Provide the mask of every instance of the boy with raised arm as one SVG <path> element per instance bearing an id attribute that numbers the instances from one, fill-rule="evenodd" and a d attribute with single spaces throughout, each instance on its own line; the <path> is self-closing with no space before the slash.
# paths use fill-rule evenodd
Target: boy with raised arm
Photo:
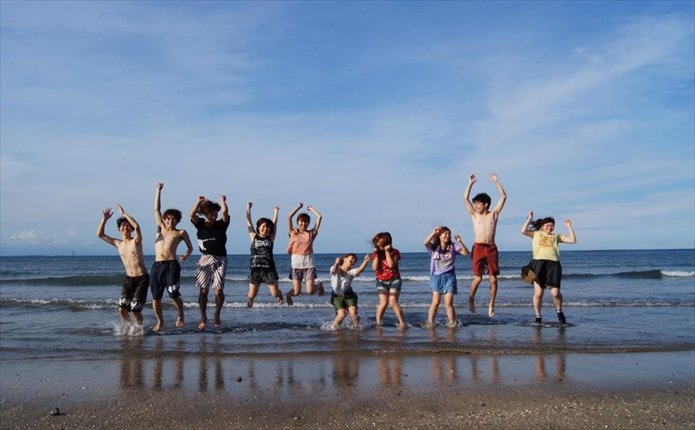
<path id="1" fill-rule="evenodd" d="M 153 297 L 152 305 L 158 322 L 152 331 L 158 332 L 163 328 L 162 307 L 161 301 L 165 289 L 173 301 L 177 311 L 176 327 L 183 327 L 184 323 L 183 304 L 179 290 L 180 273 L 181 269 L 176 254 L 177 247 L 183 241 L 187 247 L 187 252 L 179 257 L 182 263 L 192 254 L 192 245 L 187 232 L 176 228 L 182 217 L 181 211 L 174 209 L 167 209 L 162 215 L 160 200 L 163 183 L 158 183 L 156 187 L 154 206 L 156 228 L 155 247 L 155 261 L 151 270 L 151 289 Z"/>
<path id="2" fill-rule="evenodd" d="M 96 234 L 99 238 L 117 249 L 125 269 L 125 278 L 120 297 L 118 310 L 122 322 L 125 327 L 130 325 L 129 311 L 133 313 L 136 325 L 131 328 L 141 332 L 143 322 L 142 309 L 147 299 L 147 292 L 149 284 L 149 276 L 145 267 L 141 231 L 139 225 L 118 203 L 117 208 L 121 216 L 116 222 L 122 239 L 116 239 L 105 234 L 105 224 L 113 215 L 111 208 L 104 209 L 102 219 L 98 227 Z"/>
<path id="3" fill-rule="evenodd" d="M 192 208 L 190 214 L 190 219 L 197 231 L 198 244 L 201 255 L 195 273 L 195 282 L 200 291 L 198 300 L 201 317 L 198 327 L 199 332 L 207 327 L 207 306 L 210 287 L 214 288 L 215 300 L 214 327 L 221 328 L 221 310 L 225 299 L 224 290 L 227 267 L 227 252 L 226 248 L 227 236 L 227 231 L 230 221 L 225 195 L 220 196 L 219 204 L 207 199 L 203 196 L 199 196 Z M 217 218 L 221 212 L 221 218 Z"/>
<path id="4" fill-rule="evenodd" d="M 488 176 L 498 190 L 500 197 L 494 209 L 490 212 L 491 199 L 489 195 L 485 193 L 478 194 L 470 201 L 470 195 L 473 185 L 477 179 L 474 174 L 470 175 L 468 184 L 464 193 L 464 201 L 472 220 L 474 235 L 474 244 L 471 251 L 472 255 L 472 269 L 474 276 L 470 286 L 469 305 L 470 310 L 475 311 L 475 295 L 487 267 L 490 285 L 490 300 L 488 308 L 488 317 L 494 317 L 495 313 L 494 307 L 497 290 L 497 275 L 499 275 L 498 252 L 495 242 L 496 227 L 500 213 L 506 201 L 507 195 L 502 187 L 496 174 L 492 173 Z"/>

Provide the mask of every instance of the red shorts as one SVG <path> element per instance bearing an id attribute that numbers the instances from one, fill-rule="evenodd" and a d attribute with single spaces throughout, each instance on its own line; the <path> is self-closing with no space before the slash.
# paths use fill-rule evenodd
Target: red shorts
<path id="1" fill-rule="evenodd" d="M 484 276 L 486 267 L 487 267 L 487 274 L 496 276 L 499 275 L 498 260 L 498 251 L 496 245 L 490 244 L 474 243 L 472 251 L 472 271 L 475 276 Z"/>

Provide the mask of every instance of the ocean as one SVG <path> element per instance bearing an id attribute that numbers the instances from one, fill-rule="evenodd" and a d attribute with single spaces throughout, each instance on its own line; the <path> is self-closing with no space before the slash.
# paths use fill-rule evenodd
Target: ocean
<path id="1" fill-rule="evenodd" d="M 564 310 L 569 324 L 562 328 L 556 321 L 551 297 L 547 291 L 543 303 L 544 325 L 536 328 L 531 304 L 532 288 L 520 279 L 520 268 L 527 263 L 531 252 L 501 252 L 499 283 L 495 318 L 487 317 L 488 284 L 485 278 L 476 295 L 477 313 L 468 311 L 467 292 L 471 277 L 469 259 L 460 257 L 456 263 L 459 292 L 455 300 L 459 328 L 445 328 L 445 310 L 440 306 L 435 329 L 423 328 L 431 298 L 428 282 L 428 253 L 403 253 L 400 267 L 404 283 L 400 301 L 410 328 L 399 330 L 391 309 L 387 310 L 383 328 L 374 328 L 374 314 L 377 301 L 374 274 L 370 267 L 352 284 L 359 297 L 359 309 L 363 327 L 357 331 L 348 327 L 349 317 L 340 330 L 332 330 L 333 311 L 328 296 L 298 296 L 293 307 L 277 305 L 263 284 L 252 309 L 246 307 L 248 255 L 231 255 L 229 259 L 225 290 L 227 299 L 222 312 L 222 328 L 196 332 L 199 314 L 193 276 L 198 256 L 194 256 L 182 265 L 181 291 L 185 306 L 185 325 L 183 329 L 174 328 L 175 311 L 168 296 L 163 297 L 165 328 L 160 335 L 150 331 L 155 322 L 149 301 L 143 313 L 146 329 L 143 335 L 122 335 L 116 309 L 124 271 L 118 256 L 0 257 L 0 355 L 3 361 L 51 358 L 79 359 L 117 357 L 129 351 L 146 357 L 161 354 L 203 354 L 207 352 L 232 356 L 256 356 L 354 352 L 359 354 L 457 352 L 469 354 L 531 354 L 538 351 L 590 352 L 620 352 L 694 349 L 695 337 L 695 250 L 668 250 L 562 251 Z M 316 259 L 319 276 L 329 291 L 329 268 L 337 254 L 318 254 Z M 289 262 L 286 254 L 275 257 L 282 278 L 288 274 Z M 280 288 L 285 294 L 291 285 L 288 279 L 281 279 Z M 211 291 L 208 318 L 215 309 Z"/>

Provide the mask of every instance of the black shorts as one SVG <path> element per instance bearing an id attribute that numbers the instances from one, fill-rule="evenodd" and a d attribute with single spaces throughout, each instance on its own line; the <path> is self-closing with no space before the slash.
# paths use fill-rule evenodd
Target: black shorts
<path id="1" fill-rule="evenodd" d="M 141 312 L 143 307 L 146 304 L 149 282 L 149 275 L 146 274 L 138 277 L 125 276 L 120 298 L 119 303 L 119 307 L 134 312 Z"/>
<path id="2" fill-rule="evenodd" d="M 551 260 L 531 260 L 528 266 L 536 274 L 535 282 L 539 284 L 542 288 L 551 287 L 560 288 L 561 284 L 562 270 L 560 262 Z"/>
<path id="3" fill-rule="evenodd" d="M 277 271 L 273 268 L 252 268 L 248 278 L 249 282 L 254 285 L 259 285 L 263 283 L 268 284 L 277 284 L 279 279 Z"/>
<path id="4" fill-rule="evenodd" d="M 158 261 L 153 264 L 151 271 L 151 282 L 150 287 L 152 294 L 152 298 L 155 300 L 161 300 L 164 292 L 166 290 L 171 298 L 175 299 L 180 296 L 179 287 L 181 267 L 177 260 L 169 260 L 165 261 Z"/>

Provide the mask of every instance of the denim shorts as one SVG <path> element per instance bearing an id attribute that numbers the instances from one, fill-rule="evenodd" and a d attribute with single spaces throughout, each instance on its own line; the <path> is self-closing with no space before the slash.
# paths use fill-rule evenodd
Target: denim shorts
<path id="1" fill-rule="evenodd" d="M 430 279 L 430 287 L 433 292 L 437 292 L 443 294 L 457 294 L 457 282 L 455 273 L 452 271 L 436 275 L 432 275 Z"/>
<path id="2" fill-rule="evenodd" d="M 386 281 L 378 280 L 378 278 L 376 282 L 377 292 L 380 293 L 387 293 L 392 290 L 401 291 L 402 281 L 400 277 L 396 277 Z"/>

